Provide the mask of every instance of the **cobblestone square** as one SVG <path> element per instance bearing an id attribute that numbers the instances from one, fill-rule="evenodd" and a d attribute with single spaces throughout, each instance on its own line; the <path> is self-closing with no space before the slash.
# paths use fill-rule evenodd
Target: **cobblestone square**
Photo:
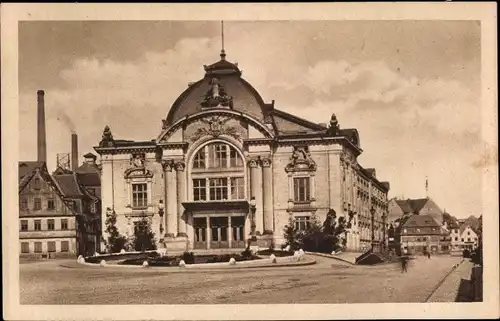
<path id="1" fill-rule="evenodd" d="M 425 302 L 441 281 L 462 258 L 436 255 L 430 259 L 418 257 L 410 262 L 408 273 L 402 273 L 399 264 L 385 264 L 377 266 L 357 266 L 326 258 L 316 257 L 317 264 L 303 267 L 269 268 L 241 270 L 229 270 L 174 272 L 151 268 L 147 269 L 102 268 L 77 265 L 72 261 L 52 261 L 20 265 L 20 304 L 245 304 L 338 303 L 354 303 Z M 446 287 L 454 286 L 446 282 Z"/>

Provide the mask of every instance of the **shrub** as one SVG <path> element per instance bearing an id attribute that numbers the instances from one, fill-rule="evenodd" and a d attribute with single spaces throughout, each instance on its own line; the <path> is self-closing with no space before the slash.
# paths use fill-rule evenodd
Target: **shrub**
<path id="1" fill-rule="evenodd" d="M 182 260 L 187 264 L 194 264 L 195 262 L 195 258 L 193 252 L 184 252 L 182 256 Z"/>
<path id="2" fill-rule="evenodd" d="M 106 242 L 106 246 L 108 253 L 117 253 L 121 251 L 124 247 L 127 242 L 127 240 L 124 236 L 120 234 L 116 226 L 116 213 L 113 209 L 110 214 L 108 214 L 105 222 L 106 228 L 105 230 L 108 235 Z"/>
<path id="3" fill-rule="evenodd" d="M 156 250 L 156 244 L 154 234 L 151 227 L 151 223 L 148 217 L 144 216 L 135 224 L 134 229 L 134 234 L 133 245 L 136 251 Z"/>

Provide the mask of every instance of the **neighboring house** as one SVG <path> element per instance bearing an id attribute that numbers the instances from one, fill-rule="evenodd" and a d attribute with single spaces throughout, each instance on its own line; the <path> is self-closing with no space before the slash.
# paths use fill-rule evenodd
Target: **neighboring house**
<path id="1" fill-rule="evenodd" d="M 450 233 L 437 221 L 430 215 L 410 215 L 401 226 L 401 247 L 404 252 L 415 254 L 428 252 L 433 253 L 450 253 L 451 242 Z"/>
<path id="2" fill-rule="evenodd" d="M 96 245 L 98 241 L 100 200 L 87 193 L 82 185 L 78 181 L 75 173 L 58 173 L 52 177 L 48 171 L 45 162 L 19 162 L 19 209 L 20 231 L 20 256 L 43 257 L 86 255 L 93 254 L 96 250 Z"/>
<path id="3" fill-rule="evenodd" d="M 472 226 L 466 225 L 465 224 L 460 226 L 460 239 L 462 244 L 462 248 L 465 249 L 471 250 L 475 249 L 478 245 L 479 241 L 477 233 L 470 227 Z"/>
<path id="4" fill-rule="evenodd" d="M 445 211 L 443 214 L 443 227 L 450 232 L 451 242 L 451 250 L 454 251 L 461 251 L 462 247 L 461 237 L 460 234 L 460 230 L 459 232 L 460 227 L 457 219 Z"/>

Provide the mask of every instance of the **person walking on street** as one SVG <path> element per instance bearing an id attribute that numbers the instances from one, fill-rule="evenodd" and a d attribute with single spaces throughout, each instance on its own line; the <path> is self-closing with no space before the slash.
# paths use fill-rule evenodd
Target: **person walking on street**
<path id="1" fill-rule="evenodd" d="M 401 258 L 402 268 L 402 273 L 406 273 L 407 271 L 408 259 L 406 255 Z"/>
<path id="2" fill-rule="evenodd" d="M 429 251 L 427 254 L 428 259 L 432 258 L 431 257 L 431 255 Z"/>

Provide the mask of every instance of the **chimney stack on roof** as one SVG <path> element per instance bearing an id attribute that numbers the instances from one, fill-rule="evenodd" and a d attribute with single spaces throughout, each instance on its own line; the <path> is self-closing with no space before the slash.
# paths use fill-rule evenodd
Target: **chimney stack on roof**
<path id="1" fill-rule="evenodd" d="M 73 133 L 71 136 L 71 162 L 72 170 L 75 171 L 78 167 L 78 138 L 77 134 Z"/>
<path id="2" fill-rule="evenodd" d="M 40 162 L 47 162 L 46 138 L 45 117 L 44 91 L 39 89 L 37 92 L 37 160 Z"/>

